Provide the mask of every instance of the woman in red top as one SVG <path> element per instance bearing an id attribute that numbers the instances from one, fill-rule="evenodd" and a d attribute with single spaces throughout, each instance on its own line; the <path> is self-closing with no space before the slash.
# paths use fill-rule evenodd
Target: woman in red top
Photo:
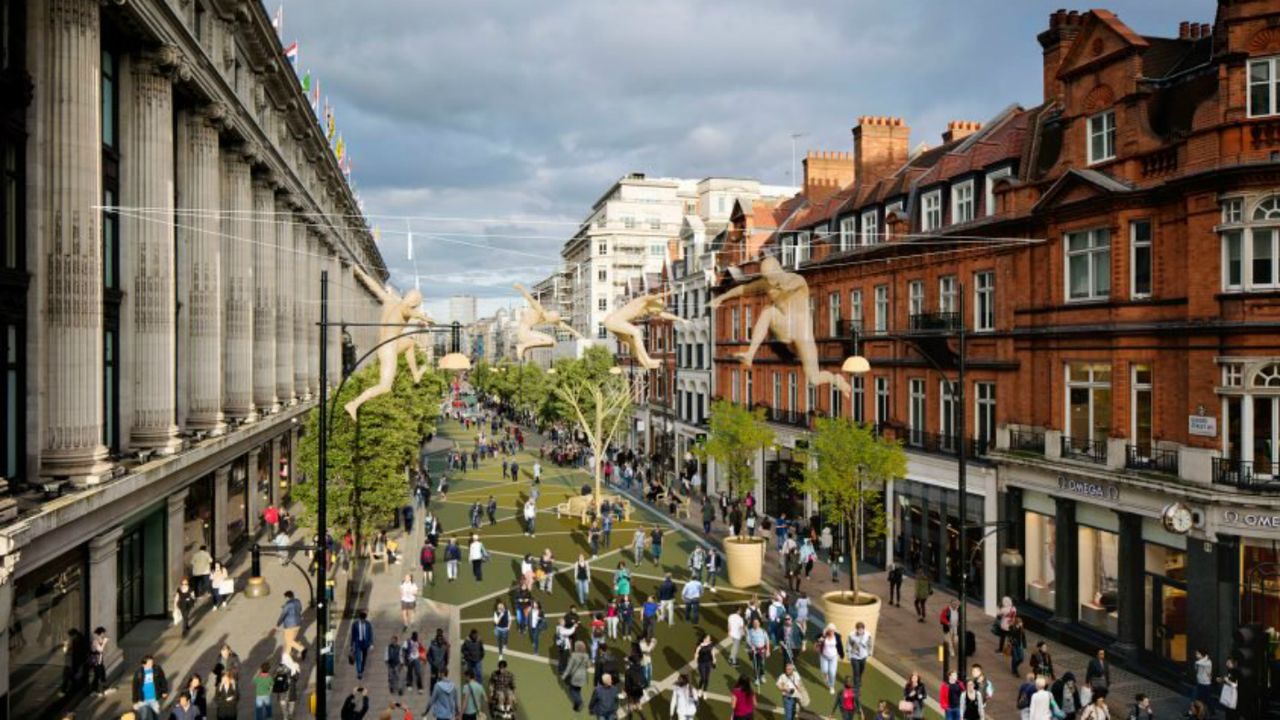
<path id="1" fill-rule="evenodd" d="M 744 675 L 739 677 L 738 681 L 731 690 L 732 702 L 732 720 L 743 720 L 754 717 L 756 697 L 749 679 Z"/>

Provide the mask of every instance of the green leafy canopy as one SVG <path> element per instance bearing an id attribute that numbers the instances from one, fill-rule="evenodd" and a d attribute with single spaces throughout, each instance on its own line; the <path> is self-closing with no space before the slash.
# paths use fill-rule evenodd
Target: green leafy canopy
<path id="1" fill-rule="evenodd" d="M 702 460 L 709 458 L 714 459 L 723 471 L 728 482 L 730 495 L 733 500 L 740 500 L 754 484 L 754 474 L 751 464 L 760 450 L 773 444 L 776 439 L 773 431 L 764 420 L 764 408 L 749 409 L 734 403 L 721 400 L 712 404 L 709 422 L 709 431 L 705 444 L 692 450 Z"/>

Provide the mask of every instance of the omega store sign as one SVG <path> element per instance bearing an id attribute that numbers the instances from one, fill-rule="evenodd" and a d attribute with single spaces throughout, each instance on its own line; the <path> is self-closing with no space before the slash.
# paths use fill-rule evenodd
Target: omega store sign
<path id="1" fill-rule="evenodd" d="M 1218 508 L 1215 514 L 1219 532 L 1235 535 L 1255 537 L 1280 538 L 1280 508 Z"/>

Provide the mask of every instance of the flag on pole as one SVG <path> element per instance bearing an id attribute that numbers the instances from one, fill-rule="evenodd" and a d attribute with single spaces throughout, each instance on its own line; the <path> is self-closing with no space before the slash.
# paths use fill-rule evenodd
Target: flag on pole
<path id="1" fill-rule="evenodd" d="M 285 48 L 285 57 L 292 65 L 296 67 L 298 59 L 298 45 L 297 41 L 295 41 Z"/>
<path id="2" fill-rule="evenodd" d="M 320 114 L 320 101 L 321 97 L 320 92 L 320 82 L 317 77 L 313 84 L 312 93 L 312 98 L 311 103 L 313 111 L 318 118 Z"/>
<path id="3" fill-rule="evenodd" d="M 342 136 L 339 134 L 335 147 L 335 152 L 337 158 L 340 164 L 343 159 L 345 151 L 345 145 Z"/>
<path id="4" fill-rule="evenodd" d="M 301 84 L 304 94 L 310 92 L 312 84 L 311 74 L 309 70 L 310 69 L 306 70 L 302 79 L 301 80 Z"/>
<path id="5" fill-rule="evenodd" d="M 332 108 L 327 99 L 325 104 L 326 110 L 327 140 L 332 144 L 335 134 L 335 120 Z"/>
<path id="6" fill-rule="evenodd" d="M 281 3 L 277 8 L 272 20 L 272 25 L 278 35 L 283 31 L 283 4 Z"/>

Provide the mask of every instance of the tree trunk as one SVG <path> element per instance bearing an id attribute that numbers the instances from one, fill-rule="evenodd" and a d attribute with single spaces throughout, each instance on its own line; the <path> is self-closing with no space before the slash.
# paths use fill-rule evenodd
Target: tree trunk
<path id="1" fill-rule="evenodd" d="M 853 599 L 856 604 L 859 595 L 857 558 L 858 552 L 858 540 L 857 533 L 850 533 L 851 537 L 850 539 L 851 561 L 849 572 L 850 582 L 850 587 L 853 593 Z M 853 527 L 852 520 L 846 512 L 845 522 L 845 526 L 852 529 Z"/>

